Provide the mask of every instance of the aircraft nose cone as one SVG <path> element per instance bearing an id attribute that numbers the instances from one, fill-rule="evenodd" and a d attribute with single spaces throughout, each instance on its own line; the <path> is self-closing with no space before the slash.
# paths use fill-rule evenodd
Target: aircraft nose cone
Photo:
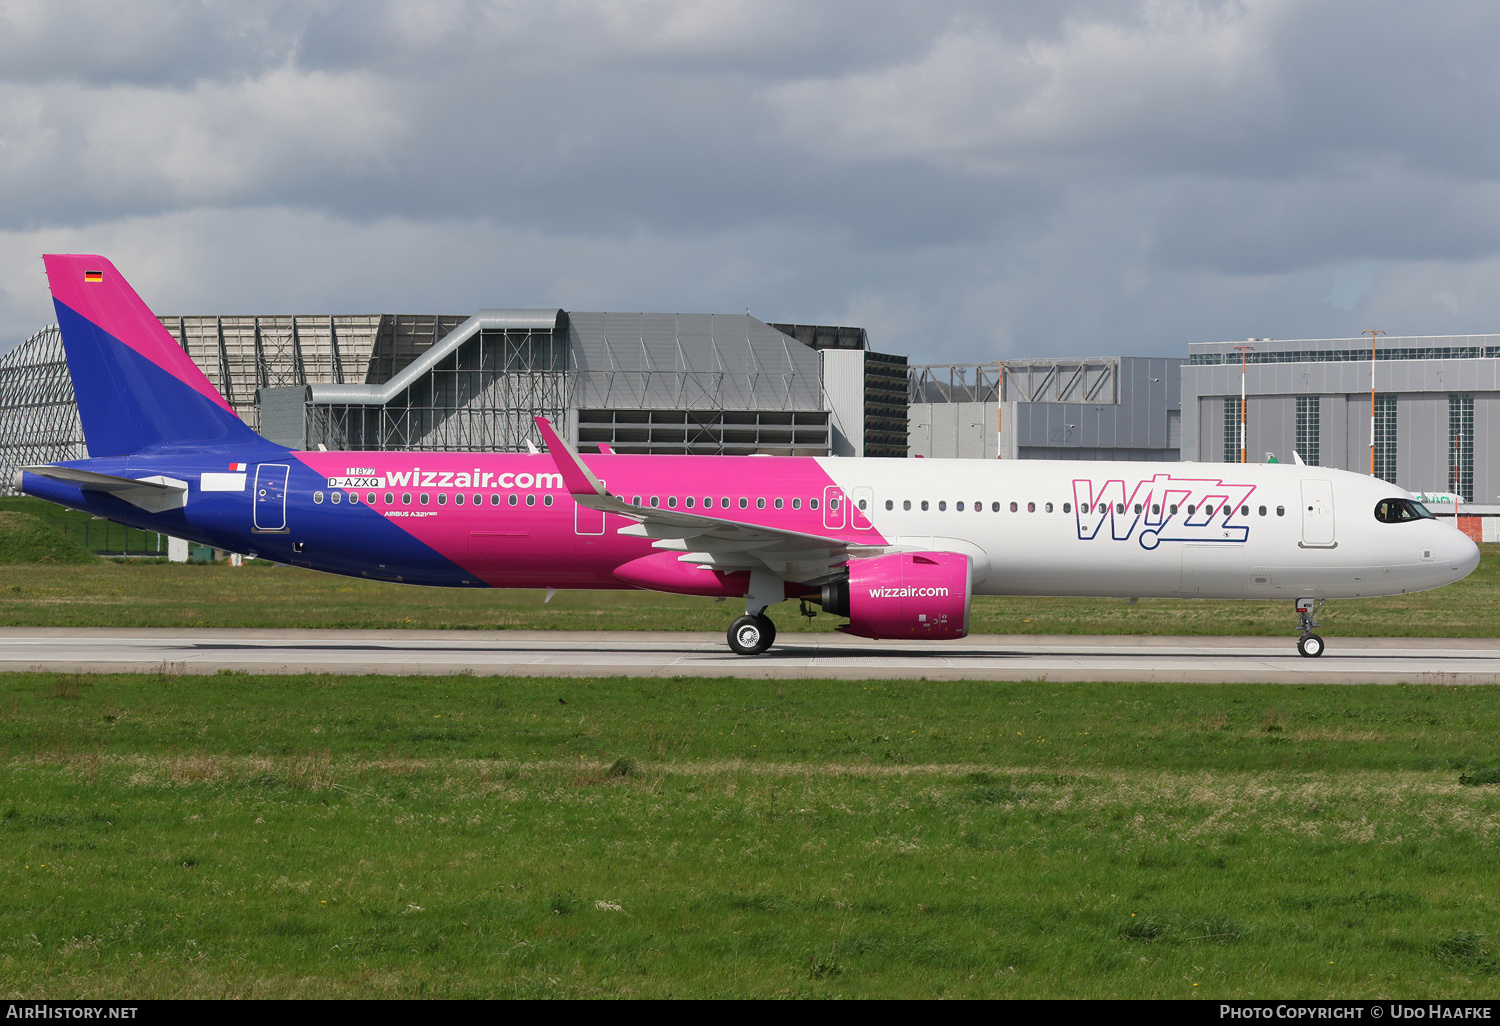
<path id="1" fill-rule="evenodd" d="M 1456 545 L 1452 563 L 1454 574 L 1453 580 L 1457 581 L 1467 576 L 1476 569 L 1480 561 L 1480 548 L 1468 535 L 1460 534 Z"/>

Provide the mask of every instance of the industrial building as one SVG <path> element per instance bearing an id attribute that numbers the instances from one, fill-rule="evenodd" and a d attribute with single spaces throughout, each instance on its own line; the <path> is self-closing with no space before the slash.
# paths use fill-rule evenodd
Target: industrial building
<path id="1" fill-rule="evenodd" d="M 1012 360 L 988 364 L 913 365 L 909 372 L 910 454 L 936 458 L 979 458 L 1176 461 L 1179 457 L 1181 430 L 1180 391 L 1182 358 L 1107 357 L 1060 359 Z"/>
<path id="2" fill-rule="evenodd" d="M 297 448 L 521 451 L 539 441 L 532 418 L 547 415 L 575 445 L 630 453 L 906 456 L 906 357 L 871 352 L 863 328 L 767 323 L 747 315 L 576 312 L 555 309 L 489 310 L 463 315 L 161 316 L 163 324 L 246 423 L 275 441 Z M 61 340 L 54 325 L 0 359 L 0 483 L 9 484 L 14 467 L 86 456 Z"/>
<path id="3" fill-rule="evenodd" d="M 1268 453 L 1289 462 L 1294 452 L 1304 463 L 1368 473 L 1413 491 L 1457 493 L 1465 502 L 1493 502 L 1500 494 L 1500 452 L 1478 443 L 1500 428 L 1500 335 L 1380 337 L 1373 347 L 1368 338 L 1190 343 L 1188 364 L 1183 373 L 1183 431 L 1190 441 L 1182 458 L 1204 462 L 1236 462 L 1240 457 L 1241 391 L 1245 395 L 1243 447 L 1249 460 L 1262 461 Z"/>
<path id="4" fill-rule="evenodd" d="M 874 352 L 861 327 L 768 323 L 747 315 L 578 312 L 549 308 L 458 315 L 162 316 L 162 323 L 246 422 L 277 442 L 300 448 L 518 451 L 536 442 L 533 417 L 549 416 L 575 445 L 632 453 L 735 454 L 1226 462 L 1275 458 L 1370 473 L 1412 491 L 1461 496 L 1465 515 L 1482 516 L 1485 540 L 1500 540 L 1500 455 L 1483 443 L 1500 424 L 1500 335 L 1377 338 L 1373 354 L 1369 339 L 1266 340 L 1191 343 L 1186 358 L 1101 357 L 908 366 L 907 357 Z M 59 332 L 51 325 L 0 359 L 0 486 L 9 486 L 14 467 L 86 456 Z"/>

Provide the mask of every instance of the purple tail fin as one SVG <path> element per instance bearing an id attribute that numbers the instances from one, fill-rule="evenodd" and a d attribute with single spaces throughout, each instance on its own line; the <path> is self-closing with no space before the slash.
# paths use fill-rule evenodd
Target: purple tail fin
<path id="1" fill-rule="evenodd" d="M 109 261 L 94 255 L 46 255 L 44 259 L 90 457 L 120 456 L 160 447 L 270 446 L 242 421 Z"/>

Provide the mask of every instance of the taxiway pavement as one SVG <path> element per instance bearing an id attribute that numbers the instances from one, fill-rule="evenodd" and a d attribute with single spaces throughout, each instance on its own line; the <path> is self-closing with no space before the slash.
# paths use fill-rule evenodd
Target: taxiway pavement
<path id="1" fill-rule="evenodd" d="M 1312 660 L 1297 655 L 1294 638 L 1008 635 L 979 635 L 956 641 L 926 643 L 860 640 L 839 634 L 782 634 L 773 650 L 758 657 L 735 657 L 717 633 L 367 630 L 0 628 L 0 671 L 214 673 L 226 670 L 256 673 L 425 674 L 471 673 L 480 676 L 726 676 L 767 679 L 960 679 L 1068 681 L 1471 684 L 1500 684 L 1500 639 L 1329 638 L 1326 655 Z"/>

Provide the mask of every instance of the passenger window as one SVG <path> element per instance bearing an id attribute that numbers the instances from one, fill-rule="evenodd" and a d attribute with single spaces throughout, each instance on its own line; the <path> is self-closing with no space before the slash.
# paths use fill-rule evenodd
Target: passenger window
<path id="1" fill-rule="evenodd" d="M 359 493 L 355 492 L 351 492 L 349 495 L 349 502 L 352 504 L 358 504 L 360 501 Z"/>
<path id="2" fill-rule="evenodd" d="M 774 508 L 778 510 L 783 509 L 784 505 L 783 499 L 779 497 L 774 500 Z"/>
<path id="3" fill-rule="evenodd" d="M 903 511 L 911 511 L 911 500 L 903 500 Z"/>
<path id="4" fill-rule="evenodd" d="M 549 507 L 553 505 L 554 497 L 550 494 L 544 495 L 544 505 Z"/>
<path id="5" fill-rule="evenodd" d="M 476 492 L 473 496 L 473 503 L 475 506 L 479 506 L 483 504 L 483 496 Z"/>
<path id="6" fill-rule="evenodd" d="M 1160 504 L 1152 504 L 1151 509 L 1152 516 L 1160 514 Z"/>
<path id="7" fill-rule="evenodd" d="M 492 493 L 490 497 L 491 505 L 497 506 L 501 504 L 501 495 L 498 493 Z"/>
<path id="8" fill-rule="evenodd" d="M 447 493 L 439 493 L 437 497 L 439 505 L 447 505 Z"/>
<path id="9" fill-rule="evenodd" d="M 1000 503 L 996 501 L 991 503 L 991 511 L 995 513 L 1000 512 Z"/>
<path id="10" fill-rule="evenodd" d="M 373 505 L 377 503 L 377 494 L 373 492 L 368 492 L 366 498 L 367 504 Z"/>
<path id="11" fill-rule="evenodd" d="M 955 503 L 955 510 L 960 512 L 964 511 L 965 507 L 964 503 L 961 501 Z"/>
<path id="12" fill-rule="evenodd" d="M 938 511 L 946 511 L 947 507 L 946 501 L 939 501 L 938 506 Z"/>
<path id="13" fill-rule="evenodd" d="M 639 507 L 641 504 L 641 496 L 637 495 L 632 498 L 632 505 Z"/>
<path id="14" fill-rule="evenodd" d="M 510 493 L 508 496 L 508 504 L 512 507 L 518 506 L 518 496 L 514 493 Z"/>
<path id="15" fill-rule="evenodd" d="M 402 493 L 402 501 L 403 505 L 410 505 L 412 500 L 411 493 Z"/>
<path id="16" fill-rule="evenodd" d="M 1027 507 L 1029 513 L 1034 513 L 1036 510 L 1036 504 L 1033 502 L 1028 502 Z"/>
<path id="17" fill-rule="evenodd" d="M 835 511 L 839 509 L 839 504 L 840 500 L 836 496 L 829 499 L 829 507 L 830 511 Z"/>
<path id="18" fill-rule="evenodd" d="M 389 505 L 394 503 L 394 493 L 385 493 L 384 500 L 385 504 Z"/>
<path id="19" fill-rule="evenodd" d="M 1187 513 L 1190 517 L 1195 514 L 1195 505 L 1189 504 L 1187 507 Z"/>
<path id="20" fill-rule="evenodd" d="M 674 496 L 668 496 L 668 508 L 676 508 L 677 504 L 677 498 Z"/>
<path id="21" fill-rule="evenodd" d="M 456 493 L 454 497 L 454 501 L 456 505 L 463 505 L 465 500 L 463 493 Z"/>
<path id="22" fill-rule="evenodd" d="M 686 508 L 690 509 L 694 508 L 695 500 L 693 496 L 689 496 L 685 498 L 685 504 Z"/>
<path id="23" fill-rule="evenodd" d="M 428 493 L 419 493 L 419 500 L 420 504 L 425 505 L 429 504 L 430 497 Z"/>
<path id="24" fill-rule="evenodd" d="M 1279 517 L 1284 516 L 1284 507 L 1279 505 L 1276 509 L 1276 515 Z"/>
<path id="25" fill-rule="evenodd" d="M 1049 502 L 1045 504 L 1045 512 L 1050 513 L 1054 511 L 1053 503 Z"/>
<path id="26" fill-rule="evenodd" d="M 721 497 L 721 508 L 727 509 L 730 508 L 730 497 Z"/>
<path id="27" fill-rule="evenodd" d="M 748 509 L 748 499 L 745 497 L 740 497 L 738 501 L 738 505 L 740 509 Z"/>
<path id="28" fill-rule="evenodd" d="M 1079 505 L 1079 513 L 1086 514 L 1090 512 L 1090 505 L 1086 503 Z"/>
<path id="29" fill-rule="evenodd" d="M 1123 514 L 1125 511 L 1125 507 L 1124 503 L 1116 503 L 1116 514 Z"/>
<path id="30" fill-rule="evenodd" d="M 1142 504 L 1134 504 L 1133 508 L 1133 512 L 1138 515 L 1142 512 Z"/>
<path id="31" fill-rule="evenodd" d="M 652 508 L 658 508 L 660 504 L 659 496 L 652 495 L 649 499 L 649 506 Z M 528 501 L 528 505 L 532 505 L 532 502 Z"/>
<path id="32" fill-rule="evenodd" d="M 324 500 L 324 494 L 321 490 L 314 493 L 313 498 L 315 504 L 322 504 Z"/>
<path id="33" fill-rule="evenodd" d="M 1243 505 L 1241 508 L 1241 516 L 1249 516 L 1249 509 L 1248 505 Z"/>
<path id="34" fill-rule="evenodd" d="M 819 500 L 815 498 L 809 499 L 809 510 L 817 510 L 819 507 Z"/>
<path id="35" fill-rule="evenodd" d="M 529 506 L 534 506 L 536 502 L 536 497 L 534 493 L 528 493 L 526 497 L 526 504 Z"/>
<path id="36" fill-rule="evenodd" d="M 1063 504 L 1062 511 L 1066 514 L 1072 512 L 1070 503 L 1066 502 Z"/>
<path id="37" fill-rule="evenodd" d="M 887 511 L 893 510 L 894 506 L 893 500 L 886 500 L 885 507 Z"/>
<path id="38" fill-rule="evenodd" d="M 973 508 L 975 512 L 982 513 L 984 509 L 983 501 L 973 503 Z"/>
<path id="39" fill-rule="evenodd" d="M 1018 512 L 1018 506 L 1017 502 L 1011 502 L 1009 505 L 1009 510 L 1013 513 Z"/>
<path id="40" fill-rule="evenodd" d="M 929 503 L 928 500 L 921 500 L 920 507 L 922 512 L 928 511 L 929 507 Z"/>
<path id="41" fill-rule="evenodd" d="M 763 497 L 759 497 L 756 501 L 756 509 L 764 509 L 766 506 L 766 502 Z"/>
<path id="42" fill-rule="evenodd" d="M 1263 517 L 1267 515 L 1267 507 L 1263 505 L 1258 507 L 1258 515 Z"/>
<path id="43" fill-rule="evenodd" d="M 800 498 L 793 498 L 791 501 L 791 506 L 793 510 L 800 510 Z"/>
<path id="44" fill-rule="evenodd" d="M 1168 508 L 1170 515 L 1176 515 L 1178 511 L 1178 506 L 1175 504 L 1170 504 Z"/>

